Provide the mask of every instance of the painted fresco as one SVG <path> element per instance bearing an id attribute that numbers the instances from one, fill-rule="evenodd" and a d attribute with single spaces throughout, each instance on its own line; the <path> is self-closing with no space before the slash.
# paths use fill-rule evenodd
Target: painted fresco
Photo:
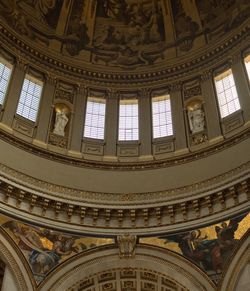
<path id="1" fill-rule="evenodd" d="M 244 21 L 249 18 L 250 14 L 250 4 L 249 0 L 196 0 L 196 2 L 200 17 L 204 32 L 206 33 L 207 39 L 208 41 L 219 37 L 229 30 L 238 26 Z"/>
<path id="2" fill-rule="evenodd" d="M 0 222 L 2 227 L 12 238 L 21 250 L 28 262 L 34 275 L 35 279 L 38 284 L 42 281 L 51 270 L 67 259 L 79 253 L 101 245 L 111 244 L 115 241 L 112 239 L 93 237 L 79 237 L 65 234 L 48 229 L 31 226 L 17 221 L 11 220 L 1 215 Z"/>
<path id="3" fill-rule="evenodd" d="M 159 0 L 149 1 L 108 0 L 104 1 L 98 1 L 96 13 L 96 19 L 94 37 L 94 54 L 93 61 L 97 62 L 101 61 L 108 64 L 123 66 L 131 66 L 141 64 L 147 64 L 152 63 L 158 59 L 163 57 L 162 53 L 165 48 L 164 42 L 165 40 L 165 33 L 163 16 L 161 4 Z"/>
<path id="4" fill-rule="evenodd" d="M 50 0 L 0 0 L 0 15 L 19 35 L 23 35 L 40 44 L 55 49 L 64 55 L 71 56 L 85 61 L 104 65 L 135 69 L 139 66 L 152 64 L 163 61 L 167 57 L 172 47 L 176 47 L 178 52 L 182 54 L 198 47 L 195 41 L 205 43 L 220 37 L 230 30 L 242 24 L 250 15 L 250 0 L 172 0 L 168 2 L 160 0 L 94 0 L 76 0 L 72 1 Z"/>
<path id="5" fill-rule="evenodd" d="M 140 243 L 150 244 L 162 247 L 176 252 L 183 255 L 204 270 L 215 281 L 219 280 L 221 274 L 228 260 L 237 248 L 239 241 L 248 230 L 250 227 L 250 214 L 245 214 L 227 221 L 224 221 L 218 224 L 199 229 L 173 235 L 163 235 L 158 237 L 140 238 Z"/>

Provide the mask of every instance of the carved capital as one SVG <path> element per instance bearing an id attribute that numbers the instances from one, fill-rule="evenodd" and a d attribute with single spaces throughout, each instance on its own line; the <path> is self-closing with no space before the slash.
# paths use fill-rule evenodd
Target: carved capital
<path id="1" fill-rule="evenodd" d="M 204 71 L 200 77 L 201 81 L 204 82 L 210 79 L 211 77 L 212 79 L 212 70 L 206 70 L 208 71 Z"/>
<path id="2" fill-rule="evenodd" d="M 173 92 L 171 93 L 178 91 L 180 91 L 182 88 L 182 82 L 177 82 L 172 84 L 171 84 L 169 88 L 170 88 L 170 92 Z"/>
<path id="3" fill-rule="evenodd" d="M 138 96 L 139 94 L 140 98 L 149 98 L 151 94 L 151 90 L 148 88 L 143 88 L 138 91 Z"/>
<path id="4" fill-rule="evenodd" d="M 241 52 L 238 52 L 234 54 L 230 57 L 229 62 L 232 66 L 233 65 L 237 63 L 242 61 L 242 57 Z"/>
<path id="5" fill-rule="evenodd" d="M 16 61 L 16 67 L 21 70 L 25 72 L 28 70 L 28 65 L 26 61 L 20 58 L 17 58 Z"/>
<path id="6" fill-rule="evenodd" d="M 76 94 L 86 97 L 88 94 L 88 89 L 86 85 L 81 84 L 77 84 L 76 89 Z"/>
<path id="7" fill-rule="evenodd" d="M 118 99 L 120 95 L 119 93 L 120 92 L 115 89 L 107 89 L 107 97 L 110 99 Z"/>
<path id="8" fill-rule="evenodd" d="M 57 81 L 57 80 L 56 76 L 48 73 L 45 75 L 46 83 L 53 85 L 56 85 Z"/>

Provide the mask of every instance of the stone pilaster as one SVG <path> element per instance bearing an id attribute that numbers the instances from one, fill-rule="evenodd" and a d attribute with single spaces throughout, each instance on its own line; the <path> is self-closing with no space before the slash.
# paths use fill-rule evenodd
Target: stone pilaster
<path id="1" fill-rule="evenodd" d="M 27 68 L 27 65 L 21 60 L 17 60 L 17 62 L 13 69 L 12 75 L 10 81 L 8 93 L 6 97 L 6 101 L 4 105 L 4 111 L 3 115 L 2 122 L 7 128 L 6 129 L 11 128 L 14 116 L 16 112 L 21 91 Z"/>
<path id="2" fill-rule="evenodd" d="M 201 84 L 202 94 L 204 98 L 205 104 L 206 123 L 207 127 L 208 136 L 209 140 L 212 140 L 216 138 L 221 137 L 221 129 L 220 122 L 219 109 L 218 107 L 216 94 L 213 82 L 213 78 L 211 70 L 203 73 L 201 77 Z"/>
<path id="3" fill-rule="evenodd" d="M 140 150 L 140 154 L 141 156 L 145 156 L 152 155 L 152 124 L 151 115 L 152 117 L 151 110 L 151 100 L 150 91 L 146 89 L 143 89 L 139 91 L 139 130 Z"/>
<path id="4" fill-rule="evenodd" d="M 182 87 L 181 83 L 176 83 L 171 86 L 170 96 L 171 100 L 171 105 L 173 124 L 173 131 L 175 139 L 175 149 L 176 151 L 181 150 L 183 150 L 187 148 L 187 142 L 185 126 L 184 112 L 183 108 L 182 99 Z"/>
<path id="5" fill-rule="evenodd" d="M 40 102 L 39 111 L 39 117 L 37 129 L 35 139 L 33 142 L 34 144 L 38 144 L 41 146 L 46 144 L 47 142 L 47 134 L 48 134 L 51 115 L 51 108 L 53 101 L 54 94 L 56 85 L 56 79 L 54 76 L 48 75 L 46 77 L 46 81 L 43 88 L 42 94 L 42 98 Z"/>
<path id="6" fill-rule="evenodd" d="M 242 58 L 240 53 L 238 54 L 233 56 L 232 59 L 232 70 L 238 95 L 240 102 L 241 107 L 243 111 L 243 114 L 245 122 L 246 122 L 250 121 L 250 97 L 249 82 L 246 70 L 245 70 Z"/>
<path id="7" fill-rule="evenodd" d="M 72 112 L 72 117 L 71 115 L 72 121 L 72 129 L 71 133 L 72 133 L 71 137 L 70 152 L 73 153 L 80 153 L 83 135 L 84 125 L 84 120 L 86 108 L 87 98 L 87 88 L 84 86 L 78 86 L 77 90 L 75 103 L 74 106 L 74 112 Z"/>
<path id="8" fill-rule="evenodd" d="M 114 90 L 109 90 L 107 95 L 106 112 L 105 138 L 106 143 L 105 150 L 105 155 L 108 156 L 116 156 L 117 149 L 118 131 L 118 114 L 119 108 L 118 110 L 119 102 L 119 94 Z"/>

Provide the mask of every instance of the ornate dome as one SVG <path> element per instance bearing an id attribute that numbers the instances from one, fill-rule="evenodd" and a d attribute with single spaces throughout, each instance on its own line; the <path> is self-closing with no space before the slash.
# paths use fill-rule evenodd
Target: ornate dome
<path id="1" fill-rule="evenodd" d="M 3 285 L 12 284 L 13 290 L 121 290 L 125 291 L 182 290 L 239 290 L 248 284 L 245 276 L 249 263 L 249 234 L 250 216 L 249 212 L 250 82 L 250 46 L 249 29 L 250 3 L 246 0 L 71 0 L 0 0 L 0 238 L 0 271 L 5 274 Z"/>

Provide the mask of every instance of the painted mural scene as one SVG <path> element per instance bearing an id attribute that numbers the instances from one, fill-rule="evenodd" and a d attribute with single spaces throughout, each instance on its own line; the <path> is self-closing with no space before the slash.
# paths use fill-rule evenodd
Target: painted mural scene
<path id="1" fill-rule="evenodd" d="M 244 214 L 230 220 L 219 223 L 218 224 L 174 235 L 169 235 L 152 238 L 141 238 L 139 243 L 152 244 L 177 252 L 182 255 L 197 265 L 207 273 L 214 281 L 218 281 L 226 265 L 237 249 L 240 244 L 240 240 L 249 229 L 250 227 L 250 213 Z"/>
<path id="2" fill-rule="evenodd" d="M 31 226 L 2 216 L 0 218 L 1 226 L 10 236 L 14 240 L 26 259 L 34 275 L 37 284 L 43 281 L 47 274 L 61 263 L 70 257 L 98 246 L 115 243 L 113 239 L 90 237 L 79 237 L 65 234 L 48 229 Z"/>
<path id="3" fill-rule="evenodd" d="M 239 245 L 240 240 L 248 230 L 250 226 L 250 214 L 244 214 L 233 219 L 203 228 L 173 235 L 163 235 L 156 237 L 139 238 L 139 243 L 155 245 L 181 254 L 204 270 L 214 281 L 218 281 L 222 273 L 227 262 L 233 255 Z M 29 265 L 32 271 L 37 284 L 41 283 L 45 279 L 46 275 L 67 259 L 93 248 L 101 246 L 115 243 L 115 238 L 87 237 L 79 237 L 43 228 L 28 225 L 18 221 L 12 220 L 4 216 L 0 216 L 1 226 L 9 235 L 14 241 L 23 254 Z"/>
<path id="4" fill-rule="evenodd" d="M 187 0 L 173 0 L 169 1 L 157 0 L 79 0 L 75 1 L 45 0 L 0 0 L 0 13 L 17 32 L 40 44 L 62 53 L 66 56 L 75 57 L 80 60 L 101 65 L 135 69 L 139 66 L 157 63 L 181 55 L 198 48 L 218 38 L 231 29 L 237 27 L 250 16 L 250 5 L 248 0 L 199 0 L 195 1 Z"/>

